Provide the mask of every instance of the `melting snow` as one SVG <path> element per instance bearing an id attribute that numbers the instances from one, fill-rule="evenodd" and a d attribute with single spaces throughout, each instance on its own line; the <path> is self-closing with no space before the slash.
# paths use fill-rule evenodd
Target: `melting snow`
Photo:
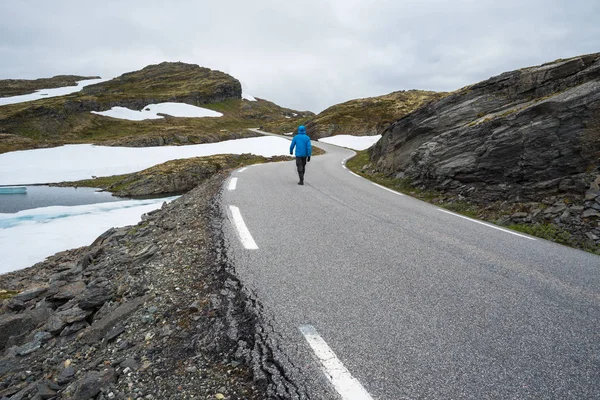
<path id="1" fill-rule="evenodd" d="M 238 139 L 215 143 L 181 146 L 169 146 L 138 148 L 98 146 L 86 144 L 78 145 L 68 145 L 54 148 L 18 151 L 0 154 L 0 185 L 16 185 L 70 181 L 90 178 L 94 176 L 107 176 L 135 172 L 171 160 L 219 154 L 235 154 L 250 153 L 267 157 L 289 154 L 289 141 L 279 137 L 266 136 L 256 138 Z"/>
<path id="2" fill-rule="evenodd" d="M 243 99 L 250 101 L 257 101 L 254 97 L 248 94 L 243 93 L 242 96 Z"/>
<path id="3" fill-rule="evenodd" d="M 215 111 L 187 104 L 183 103 L 167 102 L 168 103 L 151 104 L 145 107 L 140 111 L 128 109 L 129 108 L 115 106 L 109 110 L 101 112 L 92 111 L 91 113 L 114 118 L 136 121 L 151 119 L 158 119 L 165 118 L 157 114 L 165 114 L 174 117 L 185 117 L 189 118 L 210 117 L 220 117 L 224 114 Z"/>
<path id="4" fill-rule="evenodd" d="M 22 211 L 12 214 L 0 214 L 0 274 L 28 267 L 60 251 L 91 244 L 98 236 L 110 228 L 135 224 L 140 221 L 141 215 L 161 207 L 163 201 L 172 201 L 175 197 L 161 199 L 143 200 L 134 200 L 78 206 L 54 206 Z"/>
<path id="5" fill-rule="evenodd" d="M 320 139 L 319 141 L 326 143 L 348 148 L 355 150 L 363 150 L 367 149 L 376 143 L 381 137 L 381 135 L 369 136 L 338 135 Z"/>
<path id="6" fill-rule="evenodd" d="M 0 106 L 5 105 L 14 104 L 31 101 L 47 98 L 67 95 L 70 94 L 81 91 L 82 88 L 89 85 L 106 81 L 109 79 L 92 79 L 88 80 L 78 81 L 76 86 L 71 86 L 49 89 L 42 89 L 35 92 L 35 93 L 17 96 L 0 98 Z"/>

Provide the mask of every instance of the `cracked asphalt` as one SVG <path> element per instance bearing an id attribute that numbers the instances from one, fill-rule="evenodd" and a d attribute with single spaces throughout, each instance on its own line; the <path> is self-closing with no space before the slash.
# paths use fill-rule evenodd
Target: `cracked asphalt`
<path id="1" fill-rule="evenodd" d="M 351 156 L 353 151 L 312 141 L 328 152 L 308 163 L 304 186 L 298 186 L 294 162 L 257 165 L 231 174 L 238 178 L 236 191 L 223 190 L 222 206 L 236 205 L 259 249 L 249 251 L 241 245 L 231 221 L 223 222 L 229 256 L 243 285 L 261 302 L 276 359 L 297 389 L 281 392 L 280 397 L 322 399 L 338 398 L 297 327 L 312 324 L 354 377 L 363 385 L 374 399 L 600 399 L 600 257 L 540 239 L 533 240 L 502 231 L 442 212 L 436 207 L 407 196 L 398 196 L 344 170 L 341 161 Z"/>

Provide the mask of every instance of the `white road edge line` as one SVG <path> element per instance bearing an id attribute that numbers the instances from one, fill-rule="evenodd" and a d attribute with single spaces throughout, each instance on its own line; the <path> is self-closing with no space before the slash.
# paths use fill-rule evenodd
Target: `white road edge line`
<path id="1" fill-rule="evenodd" d="M 229 182 L 228 189 L 230 191 L 232 191 L 236 189 L 237 183 L 238 178 L 236 177 L 232 177 Z"/>
<path id="2" fill-rule="evenodd" d="M 477 220 L 446 210 L 438 208 L 439 211 L 459 217 L 485 226 L 505 232 L 513 235 L 525 238 L 531 240 L 537 240 L 537 239 L 524 235 L 515 232 L 502 228 L 486 223 Z"/>
<path id="3" fill-rule="evenodd" d="M 393 190 L 383 186 L 376 183 L 372 182 L 372 184 L 380 188 L 395 194 L 400 196 L 404 196 L 404 194 Z"/>
<path id="4" fill-rule="evenodd" d="M 240 211 L 238 207 L 229 205 L 234 225 L 237 229 L 239 238 L 243 245 L 247 249 L 254 250 L 259 249 L 244 222 Z"/>
<path id="5" fill-rule="evenodd" d="M 362 178 L 362 177 L 355 173 L 349 170 L 349 174 L 350 173 L 355 176 L 361 178 Z"/>
<path id="6" fill-rule="evenodd" d="M 298 328 L 307 341 L 322 365 L 323 371 L 343 400 L 373 400 L 369 393 L 365 389 L 358 380 L 354 378 L 323 339 L 312 325 L 303 325 Z"/>
<path id="7" fill-rule="evenodd" d="M 246 167 L 242 168 L 237 172 L 242 172 L 246 170 L 248 168 Z"/>

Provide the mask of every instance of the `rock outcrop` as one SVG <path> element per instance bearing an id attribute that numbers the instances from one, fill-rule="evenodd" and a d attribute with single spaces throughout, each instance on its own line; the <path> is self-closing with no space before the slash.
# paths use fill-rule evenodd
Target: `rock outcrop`
<path id="1" fill-rule="evenodd" d="M 382 139 L 372 148 L 371 157 L 375 169 L 389 175 L 409 178 L 415 185 L 463 196 L 477 202 L 506 201 L 541 201 L 550 197 L 567 195 L 582 200 L 591 183 L 600 173 L 600 53 L 561 60 L 540 66 L 505 73 L 461 90 L 439 101 L 432 103 L 398 120 L 384 130 Z"/>
<path id="2" fill-rule="evenodd" d="M 78 108 L 85 107 L 86 111 L 101 111 L 116 106 L 121 106 L 139 110 L 148 105 L 164 102 L 181 102 L 194 105 L 198 105 L 221 102 L 228 99 L 241 99 L 242 92 L 241 83 L 236 79 L 225 73 L 196 65 L 177 62 L 164 62 L 156 65 L 150 65 L 138 71 L 130 72 L 108 81 L 85 87 L 82 91 L 82 98 L 76 100 L 72 103 L 67 103 L 66 107 Z M 85 96 L 93 96 L 94 99 L 86 99 Z"/>
<path id="3" fill-rule="evenodd" d="M 352 100 L 332 106 L 323 111 L 306 122 L 307 131 L 311 138 L 316 139 L 340 134 L 357 135 L 355 136 L 377 135 L 393 121 L 410 113 L 427 103 L 443 98 L 448 93 L 414 90 L 399 91 L 380 96 Z"/>

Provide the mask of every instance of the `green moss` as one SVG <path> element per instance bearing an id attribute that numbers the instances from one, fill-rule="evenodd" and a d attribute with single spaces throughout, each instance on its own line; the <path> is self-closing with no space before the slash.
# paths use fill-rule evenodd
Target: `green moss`
<path id="1" fill-rule="evenodd" d="M 573 245 L 573 240 L 572 235 L 568 232 L 562 229 L 556 225 L 551 223 L 544 224 L 512 224 L 507 227 L 510 229 L 524 233 L 541 238 L 567 245 Z"/>
<path id="2" fill-rule="evenodd" d="M 13 297 L 18 294 L 19 294 L 19 291 L 15 291 L 9 290 L 0 289 L 0 300 L 9 299 Z"/>
<path id="3" fill-rule="evenodd" d="M 505 209 L 506 205 L 502 203 L 489 204 L 485 207 L 464 201 L 455 201 L 442 193 L 431 190 L 423 190 L 414 186 L 410 180 L 395 178 L 378 173 L 366 173 L 362 171 L 368 170 L 370 162 L 369 151 L 361 151 L 346 163 L 347 167 L 354 172 L 372 181 L 389 188 L 412 196 L 421 200 L 433 203 L 438 206 L 469 217 L 484 220 L 494 224 L 502 216 L 517 211 L 525 211 L 523 205 L 513 205 L 511 209 Z M 550 222 L 543 224 L 510 224 L 507 228 L 583 250 L 600 255 L 600 247 L 589 241 L 580 242 L 567 231 Z M 540 203 L 538 207 L 545 210 L 548 206 Z M 566 198 L 564 203 L 569 203 L 570 199 Z"/>

